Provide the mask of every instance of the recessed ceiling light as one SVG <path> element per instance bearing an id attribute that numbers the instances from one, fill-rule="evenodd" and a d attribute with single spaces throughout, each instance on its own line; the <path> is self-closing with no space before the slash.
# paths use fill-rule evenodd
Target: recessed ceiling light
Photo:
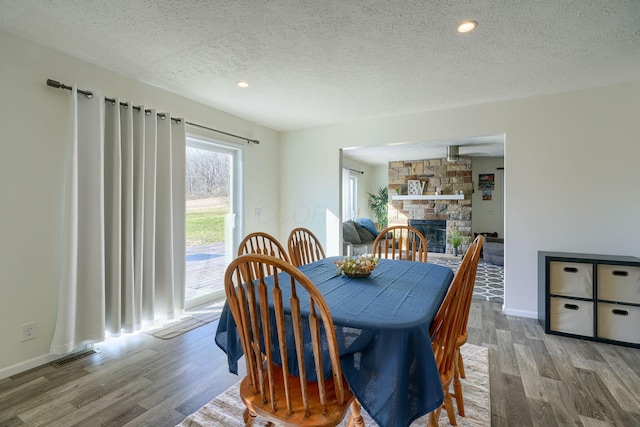
<path id="1" fill-rule="evenodd" d="M 466 21 L 461 22 L 458 27 L 458 32 L 462 33 L 466 33 L 471 31 L 475 29 L 477 27 L 478 23 L 475 21 L 470 20 L 466 20 Z"/>
<path id="2" fill-rule="evenodd" d="M 238 87 L 245 88 L 249 87 L 249 83 L 246 81 L 238 81 L 237 84 Z"/>

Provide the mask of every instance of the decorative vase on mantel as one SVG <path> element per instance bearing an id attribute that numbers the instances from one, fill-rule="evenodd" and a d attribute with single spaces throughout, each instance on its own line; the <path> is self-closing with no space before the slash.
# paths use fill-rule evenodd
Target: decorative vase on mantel
<path id="1" fill-rule="evenodd" d="M 452 255 L 454 256 L 458 256 L 458 247 L 452 247 Z"/>

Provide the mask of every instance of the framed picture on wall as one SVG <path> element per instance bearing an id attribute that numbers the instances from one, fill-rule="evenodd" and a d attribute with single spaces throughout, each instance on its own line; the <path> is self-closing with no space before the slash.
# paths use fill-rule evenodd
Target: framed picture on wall
<path id="1" fill-rule="evenodd" d="M 494 174 L 479 174 L 479 189 L 484 190 L 493 190 L 495 186 Z"/>

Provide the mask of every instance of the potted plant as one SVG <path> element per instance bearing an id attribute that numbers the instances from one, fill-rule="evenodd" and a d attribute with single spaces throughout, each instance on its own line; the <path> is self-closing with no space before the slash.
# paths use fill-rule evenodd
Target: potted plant
<path id="1" fill-rule="evenodd" d="M 448 240 L 452 247 L 452 255 L 457 257 L 458 253 L 458 248 L 463 244 L 465 240 L 465 236 L 460 233 L 457 227 L 451 227 L 449 231 L 449 236 Z"/>
<path id="2" fill-rule="evenodd" d="M 387 207 L 388 201 L 388 187 L 379 187 L 377 195 L 368 192 L 369 197 L 368 200 L 368 205 L 376 217 L 378 230 L 381 230 L 387 226 L 387 219 L 388 211 Z"/>

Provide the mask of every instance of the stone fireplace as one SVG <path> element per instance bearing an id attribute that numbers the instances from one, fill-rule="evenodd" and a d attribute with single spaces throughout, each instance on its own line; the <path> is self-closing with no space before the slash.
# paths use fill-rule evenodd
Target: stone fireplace
<path id="1" fill-rule="evenodd" d="M 422 228 L 429 221 L 440 221 L 433 224 L 433 230 L 423 230 L 417 227 L 427 238 L 429 252 L 451 253 L 451 246 L 447 243 L 449 231 L 452 227 L 457 227 L 461 234 L 468 236 L 463 248 L 471 242 L 472 218 L 472 159 L 467 157 L 461 157 L 455 162 L 448 162 L 446 158 L 390 162 L 388 170 L 389 174 L 389 192 L 390 202 L 388 219 L 389 225 L 417 224 Z M 407 195 L 408 180 L 419 180 L 424 182 L 423 195 Z M 436 195 L 437 188 L 441 189 L 442 194 Z M 434 239 L 432 244 L 427 234 Z"/>

